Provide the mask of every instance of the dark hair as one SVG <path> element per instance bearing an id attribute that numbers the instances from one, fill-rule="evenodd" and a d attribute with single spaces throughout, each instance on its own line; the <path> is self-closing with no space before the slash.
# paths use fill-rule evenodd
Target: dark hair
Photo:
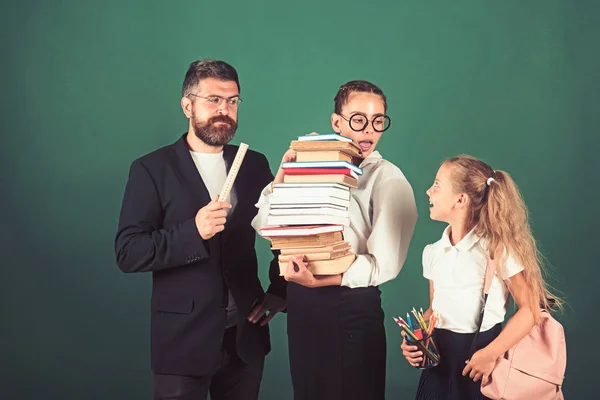
<path id="1" fill-rule="evenodd" d="M 237 85 L 239 91 L 240 89 L 238 75 L 236 70 L 229 64 L 223 61 L 208 59 L 203 59 L 191 63 L 184 80 L 182 87 L 182 97 L 190 94 L 192 89 L 203 79 L 212 78 L 224 81 L 234 81 Z"/>
<path id="2" fill-rule="evenodd" d="M 371 93 L 381 96 L 384 104 L 384 110 L 387 110 L 387 102 L 386 97 L 381 89 L 377 86 L 367 81 L 359 80 L 355 80 L 346 83 L 340 87 L 334 99 L 335 106 L 334 111 L 336 114 L 340 114 L 343 107 L 348 101 L 350 94 L 354 92 Z"/>

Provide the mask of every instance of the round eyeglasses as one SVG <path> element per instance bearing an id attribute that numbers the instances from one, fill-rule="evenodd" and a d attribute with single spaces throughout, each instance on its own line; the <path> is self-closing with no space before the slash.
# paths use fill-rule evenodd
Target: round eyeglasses
<path id="1" fill-rule="evenodd" d="M 348 118 L 341 114 L 339 114 L 344 120 L 348 121 L 351 129 L 357 132 L 363 131 L 368 125 L 370 121 L 373 128 L 376 132 L 384 132 L 390 127 L 391 123 L 391 119 L 388 115 L 380 114 L 374 116 L 371 121 L 364 115 L 362 114 L 356 113 Z"/>

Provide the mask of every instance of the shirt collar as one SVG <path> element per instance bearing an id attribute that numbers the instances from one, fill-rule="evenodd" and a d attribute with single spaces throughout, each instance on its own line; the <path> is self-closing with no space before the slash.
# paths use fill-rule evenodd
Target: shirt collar
<path id="1" fill-rule="evenodd" d="M 449 224 L 444 231 L 441 240 L 444 250 L 447 250 L 453 247 L 460 251 L 466 251 L 470 250 L 473 246 L 479 242 L 480 238 L 475 232 L 475 227 L 458 243 L 454 247 L 451 243 L 449 236 L 450 228 L 451 228 Z"/>
<path id="2" fill-rule="evenodd" d="M 360 163 L 359 168 L 363 168 L 368 165 L 371 164 L 379 162 L 382 158 L 382 157 L 378 151 L 374 151 Z"/>

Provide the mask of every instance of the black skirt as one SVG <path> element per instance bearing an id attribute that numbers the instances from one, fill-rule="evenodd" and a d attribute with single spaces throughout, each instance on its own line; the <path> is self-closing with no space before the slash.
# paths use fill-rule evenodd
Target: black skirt
<path id="1" fill-rule="evenodd" d="M 416 399 L 421 400 L 478 400 L 489 399 L 480 393 L 481 381 L 475 382 L 468 376 L 462 376 L 462 372 L 465 366 L 465 362 L 469 356 L 468 352 L 475 334 L 462 334 L 442 329 L 434 330 L 434 339 L 441 356 L 439 365 L 422 372 L 417 391 Z M 478 350 L 486 346 L 498 336 L 502 328 L 501 323 L 486 331 L 479 334 L 476 349 Z"/>
<path id="2" fill-rule="evenodd" d="M 385 398 L 386 350 L 386 341 L 383 321 L 384 315 L 381 305 L 381 293 L 377 287 L 359 288 L 336 287 L 308 288 L 290 282 L 287 291 L 288 315 L 288 334 L 290 367 L 295 400 L 377 400 Z"/>

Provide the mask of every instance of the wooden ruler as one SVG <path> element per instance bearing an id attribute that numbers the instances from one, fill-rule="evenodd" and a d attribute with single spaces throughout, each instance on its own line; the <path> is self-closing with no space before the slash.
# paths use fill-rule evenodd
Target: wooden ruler
<path id="1" fill-rule="evenodd" d="M 231 166 L 223 187 L 219 196 L 219 201 L 228 201 L 229 196 L 238 173 L 248 148 L 248 145 L 242 142 L 239 147 L 236 155 L 232 165 Z"/>

